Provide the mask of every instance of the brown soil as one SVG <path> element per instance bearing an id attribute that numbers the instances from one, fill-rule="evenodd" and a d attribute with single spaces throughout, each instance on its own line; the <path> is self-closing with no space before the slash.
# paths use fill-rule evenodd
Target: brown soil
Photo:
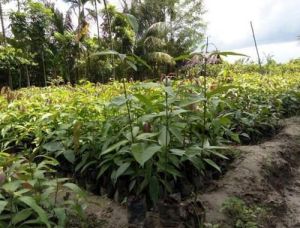
<path id="1" fill-rule="evenodd" d="M 300 227 L 300 132 L 300 117 L 295 117 L 282 121 L 284 128 L 280 133 L 271 140 L 255 146 L 241 146 L 237 148 L 241 151 L 241 157 L 232 164 L 230 170 L 225 174 L 223 178 L 215 182 L 211 190 L 199 195 L 199 200 L 203 203 L 206 213 L 206 221 L 213 224 L 220 224 L 220 227 L 232 227 L 232 221 L 227 217 L 220 210 L 224 201 L 232 197 L 237 197 L 242 199 L 250 205 L 261 205 L 270 209 L 269 218 L 262 227 L 290 228 L 295 227 Z"/>
<path id="2" fill-rule="evenodd" d="M 95 196 L 96 195 L 91 195 L 87 197 L 87 205 L 86 212 L 90 218 L 90 219 L 94 220 L 98 220 L 98 222 L 96 221 L 91 222 L 92 225 L 94 223 L 93 222 L 101 224 L 99 227 L 112 228 L 126 228 L 127 226 L 127 209 L 124 207 L 120 205 L 105 197 Z M 93 227 L 90 225 L 91 228 Z"/>
<path id="3" fill-rule="evenodd" d="M 220 210 L 225 200 L 232 197 L 237 197 L 242 199 L 249 205 L 261 205 L 270 209 L 268 219 L 264 222 L 262 227 L 289 228 L 293 228 L 300 227 L 300 117 L 293 117 L 282 121 L 283 128 L 281 132 L 272 139 L 258 145 L 237 147 L 241 152 L 241 156 L 230 165 L 229 170 L 221 179 L 216 181 L 204 192 L 199 194 L 198 198 L 205 210 L 205 218 L 207 223 L 218 224 L 223 228 L 232 227 L 232 221 L 224 214 Z M 127 212 L 126 208 L 114 203 L 111 200 L 101 197 L 92 196 L 88 198 L 88 204 L 87 213 L 104 222 L 99 226 L 104 228 L 116 227 L 120 228 L 127 227 Z M 156 228 L 155 224 L 152 228 Z"/>

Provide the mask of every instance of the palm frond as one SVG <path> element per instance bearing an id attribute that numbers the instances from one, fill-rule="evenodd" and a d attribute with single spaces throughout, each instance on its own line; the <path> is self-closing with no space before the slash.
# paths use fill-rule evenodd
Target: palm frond
<path id="1" fill-rule="evenodd" d="M 147 31 L 145 33 L 145 37 L 152 36 L 161 37 L 165 37 L 165 35 L 166 35 L 168 31 L 168 27 L 167 27 L 166 23 L 162 22 L 158 22 L 153 24 L 147 29 Z"/>
<path id="2" fill-rule="evenodd" d="M 154 49 L 157 48 L 161 48 L 165 46 L 166 44 L 164 40 L 160 38 L 153 36 L 149 36 L 147 37 L 146 37 L 143 43 L 144 43 L 145 47 L 149 49 L 154 48 Z"/>
<path id="3" fill-rule="evenodd" d="M 69 9 L 66 13 L 64 24 L 65 30 L 70 31 L 68 32 L 73 31 L 73 27 L 72 18 L 71 13 L 72 15 L 72 10 Z"/>
<path id="4" fill-rule="evenodd" d="M 136 34 L 138 34 L 139 30 L 139 24 L 137 18 L 131 14 L 124 14 L 127 20 L 131 26 L 133 30 L 135 33 Z"/>
<path id="5" fill-rule="evenodd" d="M 149 54 L 148 53 L 148 58 L 149 62 L 155 63 L 160 65 L 165 64 L 171 65 L 175 65 L 176 63 L 173 57 L 166 53 L 162 52 L 153 52 Z"/>

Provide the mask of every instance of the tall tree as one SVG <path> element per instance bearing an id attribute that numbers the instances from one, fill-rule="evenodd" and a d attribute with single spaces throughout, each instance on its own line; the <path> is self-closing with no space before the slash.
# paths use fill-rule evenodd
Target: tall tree
<path id="1" fill-rule="evenodd" d="M 98 44 L 99 46 L 101 42 L 100 41 L 101 37 L 100 39 L 100 27 L 98 10 L 98 6 L 99 0 L 92 0 L 94 7 L 94 11 L 92 12 L 92 16 L 93 14 L 95 21 L 96 19 L 97 30 L 97 34 Z"/>
<path id="2" fill-rule="evenodd" d="M 34 2 L 29 2 L 27 14 L 28 14 L 29 31 L 28 32 L 31 42 L 31 51 L 37 54 L 36 61 L 39 65 L 39 71 L 35 73 L 39 76 L 42 71 L 41 77 L 42 79 L 40 84 L 46 86 L 47 84 L 47 75 L 46 62 L 49 58 L 45 58 L 49 51 L 49 40 L 51 35 L 49 31 L 51 22 L 52 15 L 52 11 L 42 3 Z"/>
<path id="3" fill-rule="evenodd" d="M 17 11 L 19 12 L 13 12 L 10 14 L 11 28 L 12 32 L 15 38 L 11 41 L 13 45 L 14 46 L 22 50 L 25 55 L 29 58 L 30 56 L 30 52 L 29 54 L 30 48 L 30 38 L 28 34 L 29 32 L 29 28 L 28 24 L 26 20 L 26 13 L 21 12 Z M 31 83 L 30 82 L 30 77 L 29 73 L 28 64 L 25 64 L 24 66 L 26 77 L 26 83 L 27 87 L 29 87 Z"/>
<path id="4" fill-rule="evenodd" d="M 7 39 L 6 34 L 4 21 L 3 8 L 2 8 L 3 6 L 0 0 L 0 16 L 2 32 L 4 47 L 8 46 L 7 45 Z M 8 63 L 8 83 L 10 88 L 13 88 L 12 74 L 11 73 L 10 65 Z M 5 1 L 1 1 L 4 3 L 8 2 L 4 0 Z"/>
<path id="5" fill-rule="evenodd" d="M 130 11 L 135 17 L 139 19 L 139 37 L 144 36 L 145 32 L 154 24 L 160 22 L 164 22 L 168 29 L 165 39 L 167 52 L 175 56 L 181 53 L 187 52 L 202 42 L 205 25 L 202 18 L 204 12 L 203 8 L 203 0 L 158 0 L 154 1 L 150 0 L 133 0 Z"/>
<path id="6" fill-rule="evenodd" d="M 71 4 L 69 9 L 74 11 L 75 13 L 76 11 L 77 19 L 77 28 L 78 40 L 80 40 L 83 36 L 87 35 L 88 29 L 87 31 L 88 21 L 87 17 L 88 13 L 87 12 L 88 8 L 87 6 L 90 1 L 91 3 L 91 0 L 64 0 L 64 2 L 69 3 Z"/>
<path id="7" fill-rule="evenodd" d="M 104 6 L 104 10 L 105 14 L 104 21 L 103 26 L 104 24 L 104 31 L 108 31 L 110 45 L 110 49 L 113 50 L 114 50 L 114 45 L 112 33 L 112 16 L 113 12 L 115 9 L 113 6 L 109 7 L 108 2 L 107 0 L 103 0 Z M 112 75 L 114 80 L 115 78 L 115 60 L 113 54 L 111 57 L 111 60 L 113 72 Z"/>

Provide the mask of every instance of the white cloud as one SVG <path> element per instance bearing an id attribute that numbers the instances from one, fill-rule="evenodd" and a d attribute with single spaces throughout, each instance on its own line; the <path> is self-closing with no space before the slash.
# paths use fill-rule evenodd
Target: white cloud
<path id="1" fill-rule="evenodd" d="M 290 42 L 284 42 L 278 43 L 264 44 L 259 46 L 259 51 L 262 62 L 265 63 L 268 56 L 270 56 L 274 59 L 279 62 L 287 62 L 288 60 L 300 57 L 300 42 L 298 41 L 292 41 Z M 238 53 L 244 54 L 249 56 L 252 61 L 253 59 L 256 63 L 257 61 L 257 57 L 256 50 L 254 46 L 250 47 L 248 47 L 232 50 Z M 240 58 L 241 57 L 229 57 L 225 60 L 228 60 L 229 62 L 233 62 L 236 60 Z"/>
<path id="2" fill-rule="evenodd" d="M 281 61 L 285 61 L 289 58 L 300 56 L 300 47 L 294 42 L 292 46 L 292 41 L 296 41 L 296 36 L 300 34 L 300 25 L 296 22 L 300 21 L 300 15 L 299 11 L 300 5 L 300 0 L 213 0 L 205 0 L 205 4 L 207 11 L 205 17 L 208 23 L 208 27 L 207 34 L 211 42 L 215 43 L 219 49 L 239 49 L 253 45 L 253 41 L 250 24 L 251 20 L 253 23 L 257 39 L 260 49 L 268 54 L 273 54 L 276 59 Z M 286 44 L 290 41 L 290 45 Z M 271 46 L 266 44 L 272 44 Z"/>

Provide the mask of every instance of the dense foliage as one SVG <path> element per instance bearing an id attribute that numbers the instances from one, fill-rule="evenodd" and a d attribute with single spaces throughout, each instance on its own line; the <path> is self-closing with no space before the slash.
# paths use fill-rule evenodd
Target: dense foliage
<path id="1" fill-rule="evenodd" d="M 84 222 L 83 205 L 84 193 L 75 184 L 67 182 L 68 178 L 59 178 L 54 176 L 55 172 L 54 168 L 58 165 L 58 162 L 52 158 L 44 156 L 38 156 L 33 159 L 32 154 L 27 155 L 13 155 L 1 152 L 0 155 L 0 165 L 1 169 L 0 178 L 0 223 L 1 227 L 41 227 L 65 227 L 70 221 L 70 216 L 79 216 Z M 72 198 L 63 196 L 62 192 L 66 193 L 68 192 L 73 194 Z"/>
<path id="2" fill-rule="evenodd" d="M 52 86 L 44 88 L 30 88 L 17 91 L 3 90 L 0 105 L 0 126 L 1 130 L 0 141 L 1 150 L 10 153 L 18 153 L 26 149 L 36 154 L 54 157 L 60 161 L 59 170 L 68 173 L 73 173 L 76 178 L 90 190 L 111 195 L 118 195 L 121 199 L 129 195 L 147 195 L 149 200 L 155 203 L 159 197 L 170 192 L 184 192 L 183 187 L 188 183 L 198 188 L 203 182 L 201 178 L 208 173 L 215 175 L 220 171 L 225 160 L 231 156 L 224 146 L 234 143 L 249 143 L 256 142 L 267 135 L 272 135 L 277 131 L 279 118 L 299 113 L 300 103 L 300 83 L 299 72 L 291 74 L 287 72 L 282 75 L 261 75 L 256 73 L 238 74 L 228 70 L 214 78 L 206 78 L 202 77 L 185 80 L 172 81 L 166 77 L 161 83 L 145 82 L 114 82 L 107 85 L 98 85 L 83 81 L 77 86 Z"/>
<path id="3" fill-rule="evenodd" d="M 140 63 L 137 71 L 130 70 L 126 73 L 136 79 L 150 78 L 159 76 L 154 72 L 168 73 L 175 70 L 174 57 L 188 53 L 194 49 L 202 40 L 205 25 L 202 20 L 203 10 L 202 0 L 194 1 L 187 0 L 181 1 L 177 0 L 163 1 L 133 1 L 131 5 L 125 0 L 123 10 L 118 10 L 107 1 L 91 0 L 64 0 L 70 7 L 67 12 L 62 12 L 49 1 L 27 0 L 18 2 L 18 6 L 4 12 L 0 11 L 0 19 L 6 18 L 8 20 L 0 20 L 2 27 L 0 43 L 0 85 L 8 85 L 12 88 L 19 88 L 32 85 L 45 86 L 52 80 L 62 78 L 61 82 L 76 84 L 82 79 L 94 82 L 106 82 L 112 79 L 121 79 L 124 74 L 124 65 L 122 61 L 112 55 L 93 55 L 105 50 L 113 50 L 119 53 L 138 56 L 144 61 L 152 64 L 150 68 Z M 13 6 L 14 0 L 0 2 L 0 9 L 10 1 Z"/>

